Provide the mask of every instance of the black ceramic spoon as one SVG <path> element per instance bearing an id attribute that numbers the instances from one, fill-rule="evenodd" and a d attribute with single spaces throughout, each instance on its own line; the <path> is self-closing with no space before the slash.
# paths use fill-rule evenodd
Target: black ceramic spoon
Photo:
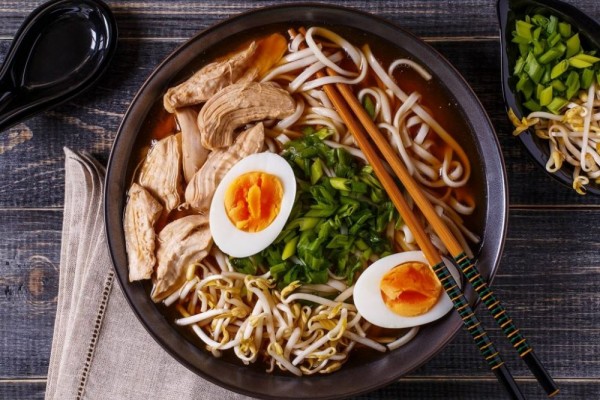
<path id="1" fill-rule="evenodd" d="M 117 36 L 116 22 L 108 6 L 97 0 L 53 0 L 35 9 L 25 21 L 15 36 L 0 72 L 0 132 L 22 120 L 66 101 L 81 93 L 95 83 L 105 70 L 116 48 Z"/>
<path id="2" fill-rule="evenodd" d="M 574 29 L 580 33 L 582 45 L 585 49 L 600 49 L 600 24 L 580 10 L 569 4 L 556 0 L 498 0 L 497 11 L 500 27 L 502 74 L 502 87 L 507 110 L 511 107 L 518 118 L 522 118 L 524 114 L 520 98 L 515 89 L 516 81 L 512 73 L 518 53 L 518 49 L 511 41 L 516 19 L 521 18 L 529 14 L 555 15 L 560 19 L 572 25 Z M 549 156 L 549 149 L 547 143 L 530 131 L 521 133 L 518 137 L 534 160 L 547 172 L 545 166 Z M 567 166 L 554 173 L 547 173 L 552 177 L 572 189 L 572 168 Z M 587 193 L 600 194 L 600 185 L 591 182 L 586 186 Z"/>

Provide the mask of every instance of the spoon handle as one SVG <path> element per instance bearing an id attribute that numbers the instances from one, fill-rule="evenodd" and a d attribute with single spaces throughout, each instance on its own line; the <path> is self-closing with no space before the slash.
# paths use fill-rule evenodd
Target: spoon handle
<path id="1" fill-rule="evenodd" d="M 501 302 L 494 294 L 483 277 L 482 277 L 472 261 L 466 254 L 462 253 L 453 258 L 476 292 L 506 336 L 547 394 L 549 396 L 553 396 L 559 392 L 558 386 L 548 372 L 534 353 L 533 349 L 509 316 Z"/>

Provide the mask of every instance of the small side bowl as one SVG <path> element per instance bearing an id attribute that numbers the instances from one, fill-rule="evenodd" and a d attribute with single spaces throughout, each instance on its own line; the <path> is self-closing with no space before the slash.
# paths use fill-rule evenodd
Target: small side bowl
<path id="1" fill-rule="evenodd" d="M 515 90 L 515 82 L 511 71 L 518 55 L 518 50 L 511 42 L 511 34 L 516 18 L 535 13 L 546 15 L 552 14 L 575 27 L 580 34 L 582 45 L 585 49 L 600 49 L 600 24 L 580 10 L 571 5 L 558 0 L 497 0 L 497 14 L 500 28 L 502 89 L 507 112 L 511 108 L 520 120 L 526 114 L 521 105 L 520 97 Z M 545 167 L 550 152 L 546 143 L 535 135 L 531 128 L 518 136 L 520 141 L 538 165 L 553 178 L 572 189 L 572 175 L 573 169 L 568 166 L 554 173 L 547 172 Z M 587 193 L 600 195 L 600 185 L 591 182 L 586 186 Z"/>

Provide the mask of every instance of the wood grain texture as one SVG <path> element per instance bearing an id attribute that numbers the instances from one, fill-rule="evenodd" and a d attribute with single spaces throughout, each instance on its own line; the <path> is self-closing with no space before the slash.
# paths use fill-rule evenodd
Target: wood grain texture
<path id="1" fill-rule="evenodd" d="M 116 55 L 108 72 L 92 90 L 73 101 L 41 115 L 0 134 L 0 350 L 0 399 L 43 399 L 56 307 L 64 187 L 63 146 L 90 152 L 105 162 L 122 118 L 135 93 L 157 65 L 178 46 L 199 31 L 235 14 L 282 1 L 241 0 L 216 2 L 181 0 L 107 0 L 118 21 L 121 37 Z M 499 273 L 494 283 L 495 290 L 544 363 L 559 381 L 562 399 L 600 399 L 600 325 L 597 320 L 600 309 L 600 241 L 596 234 L 600 211 L 599 197 L 582 197 L 556 183 L 534 164 L 511 133 L 511 128 L 505 116 L 500 89 L 499 47 L 494 0 L 342 0 L 334 3 L 374 13 L 398 24 L 424 38 L 456 67 L 477 94 L 494 124 L 507 166 L 511 208 L 508 235 Z M 505 395 L 489 371 L 466 333 L 461 331 L 452 343 L 431 361 L 397 383 L 361 397 L 356 400 L 411 399 L 504 399 Z M 4 58 L 12 37 L 27 14 L 45 0 L 0 0 L 0 62 Z M 527 396 L 536 399 L 545 397 L 491 319 L 481 308 L 479 314 Z M 569 0 L 595 18 L 600 19 L 598 0 Z"/>
<path id="2" fill-rule="evenodd" d="M 505 400 L 507 397 L 494 379 L 474 379 L 438 378 L 433 381 L 429 379 L 411 378 L 403 378 L 398 382 L 370 393 L 353 398 L 352 400 L 395 400 L 400 398 L 404 399 L 451 400 Z M 5 399 L 34 400 L 40 400 L 44 398 L 45 382 L 16 382 L 4 383 L 0 380 L 0 398 Z M 558 383 L 561 390 L 559 398 L 579 400 L 584 399 L 600 399 L 600 390 L 597 384 L 589 380 L 567 380 L 559 379 Z M 545 397 L 537 383 L 531 380 L 517 379 L 517 382 L 525 395 L 530 399 L 541 399 Z"/>
<path id="3" fill-rule="evenodd" d="M 45 381 L 28 381 L 14 382 L 16 381 L 5 382 L 0 380 L 0 399 L 39 400 L 44 399 L 46 385 Z"/>
<path id="4" fill-rule="evenodd" d="M 116 17 L 122 37 L 179 38 L 187 38 L 221 20 L 255 8 L 285 3 L 292 4 L 299 1 L 254 0 L 234 1 L 197 1 L 193 2 L 180 0 L 108 1 Z M 389 0 L 340 0 L 336 4 L 374 13 L 408 29 L 420 36 L 433 37 L 498 36 L 495 10 L 496 1 L 482 0 L 440 0 L 436 1 L 416 0 L 393 1 Z M 0 30 L 0 36 L 12 36 L 28 13 L 44 0 L 3 0 L 0 4 L 0 16 L 3 20 Z M 592 17 L 599 18 L 600 14 L 595 0 L 570 0 L 568 2 L 589 12 Z"/>
<path id="5" fill-rule="evenodd" d="M 0 369 L 0 378 L 38 376 L 46 374 L 49 357 L 56 305 L 62 219 L 62 212 L 49 210 L 40 211 L 0 212 L 0 302 Z"/>

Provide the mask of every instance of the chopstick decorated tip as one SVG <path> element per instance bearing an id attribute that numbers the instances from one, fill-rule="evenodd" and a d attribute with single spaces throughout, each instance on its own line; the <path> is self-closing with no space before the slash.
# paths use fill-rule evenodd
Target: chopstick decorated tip
<path id="1" fill-rule="evenodd" d="M 489 311 L 520 356 L 525 362 L 549 397 L 556 395 L 559 391 L 558 386 L 534 353 L 532 348 L 514 324 L 501 303 L 489 287 L 485 279 L 481 276 L 474 263 L 465 253 L 463 249 L 450 230 L 437 214 L 434 208 L 397 156 L 390 145 L 380 132 L 347 85 L 339 83 L 335 85 L 364 128 L 375 143 L 394 172 L 400 180 L 442 242 L 453 256 L 454 260 L 473 287 Z M 330 76 L 337 76 L 335 71 L 328 69 L 327 71 Z M 363 145 L 357 141 L 358 145 L 364 150 Z"/>

